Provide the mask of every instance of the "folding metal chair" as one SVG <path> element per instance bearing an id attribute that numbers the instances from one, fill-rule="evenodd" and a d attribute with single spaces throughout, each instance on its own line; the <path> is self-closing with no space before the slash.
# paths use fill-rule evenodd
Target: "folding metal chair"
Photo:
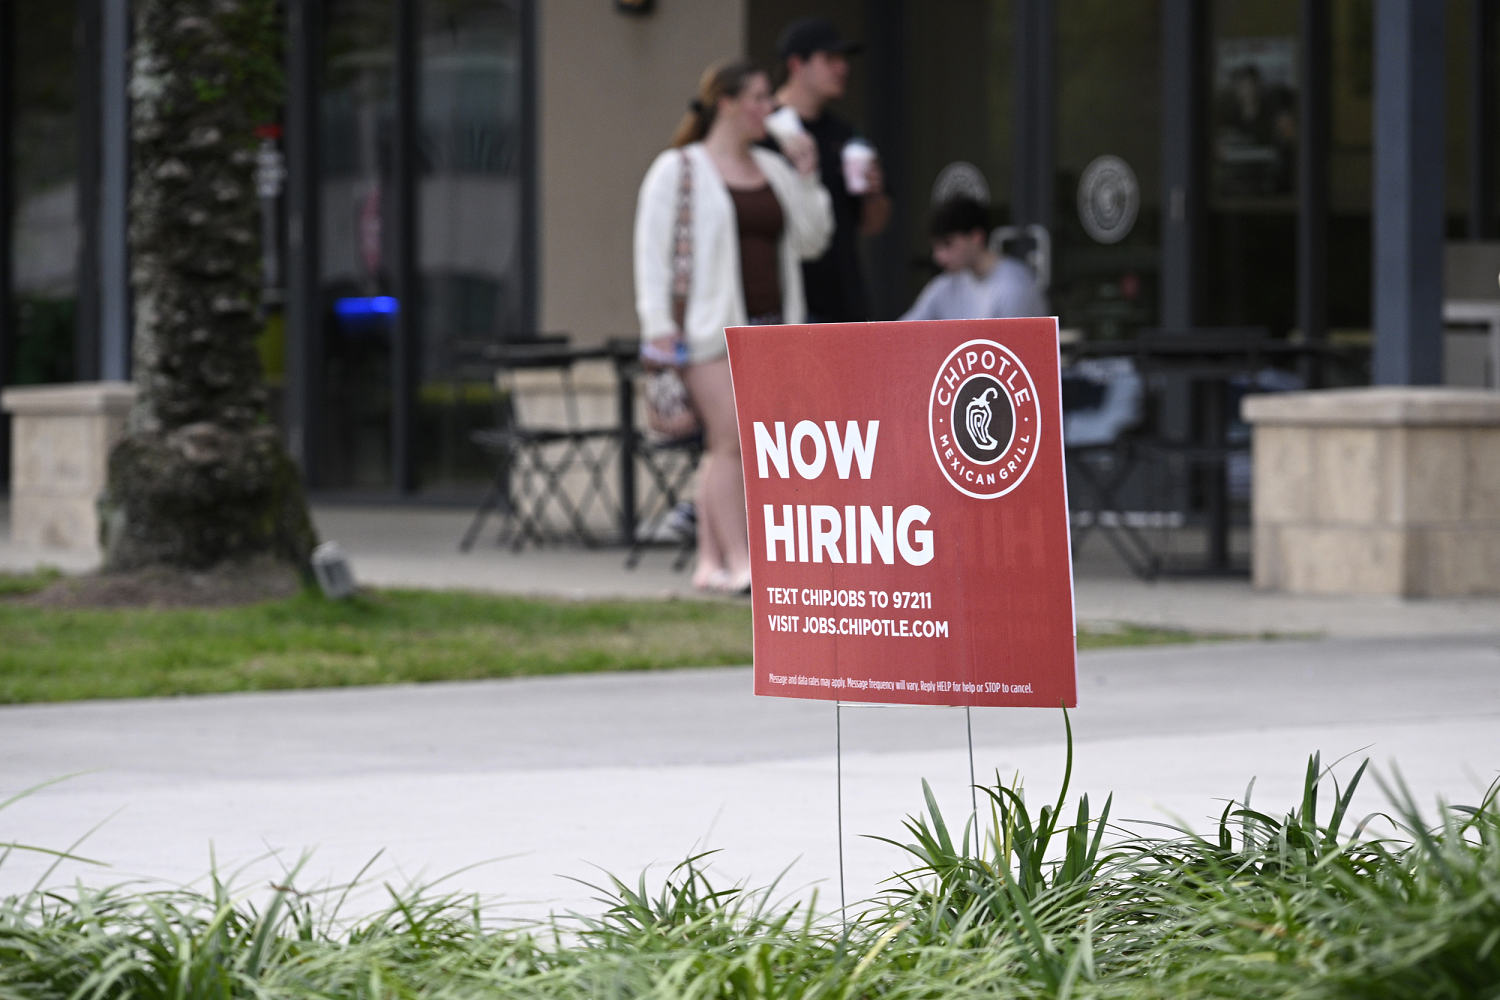
<path id="1" fill-rule="evenodd" d="M 673 570 L 681 570 L 689 563 L 696 549 L 696 532 L 692 523 L 684 523 L 674 530 L 670 520 L 688 503 L 688 491 L 702 451 L 703 443 L 702 434 L 658 441 L 645 434 L 638 438 L 636 452 L 654 490 L 635 529 L 624 567 L 634 570 L 647 547 L 656 544 L 676 545 L 677 552 L 673 562 Z"/>
<path id="2" fill-rule="evenodd" d="M 1082 488 L 1070 489 L 1070 500 L 1080 509 L 1071 520 L 1072 532 L 1071 544 L 1075 555 L 1089 532 L 1097 527 L 1131 572 L 1143 580 L 1153 580 L 1161 570 L 1160 558 L 1137 528 L 1126 520 L 1117 495 L 1135 467 L 1138 455 L 1134 442 L 1124 436 L 1112 442 L 1064 449 L 1069 485 Z"/>
<path id="3" fill-rule="evenodd" d="M 1080 360 L 1065 368 L 1062 374 L 1065 458 L 1071 503 L 1078 512 L 1071 519 L 1073 550 L 1076 554 L 1086 535 L 1097 527 L 1131 571 L 1140 578 L 1150 580 L 1160 571 L 1160 559 L 1138 530 L 1126 522 L 1117 494 L 1130 476 L 1140 454 L 1131 432 L 1144 419 L 1144 390 L 1142 378 L 1131 360 L 1122 356 Z"/>
<path id="4" fill-rule="evenodd" d="M 586 545 L 598 544 L 588 516 L 597 507 L 617 522 L 619 509 L 609 482 L 610 467 L 618 460 L 622 429 L 615 424 L 589 423 L 582 419 L 573 375 L 576 362 L 599 355 L 597 351 L 577 351 L 563 342 L 503 345 L 494 352 L 499 417 L 496 426 L 473 433 L 470 440 L 496 458 L 495 475 L 459 545 L 461 552 L 471 548 L 489 514 L 496 513 L 505 521 L 498 542 L 519 550 L 528 539 L 539 544 L 549 541 L 548 520 L 555 511 L 572 537 Z"/>

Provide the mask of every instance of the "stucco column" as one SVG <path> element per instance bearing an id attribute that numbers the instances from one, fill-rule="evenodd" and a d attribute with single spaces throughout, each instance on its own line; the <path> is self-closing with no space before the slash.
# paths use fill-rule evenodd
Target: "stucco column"
<path id="1" fill-rule="evenodd" d="M 122 433 L 136 393 L 127 381 L 17 387 L 6 389 L 0 396 L 0 404 L 11 416 L 11 535 L 13 542 L 30 549 L 54 549 L 99 554 L 99 518 L 96 502 L 106 483 L 109 452 Z"/>
<path id="2" fill-rule="evenodd" d="M 1254 535 L 1253 580 L 1257 588 L 1323 594 L 1383 594 L 1406 597 L 1500 594 L 1500 392 L 1444 387 L 1373 387 L 1246 396 L 1243 414 L 1253 428 L 1252 522 Z"/>

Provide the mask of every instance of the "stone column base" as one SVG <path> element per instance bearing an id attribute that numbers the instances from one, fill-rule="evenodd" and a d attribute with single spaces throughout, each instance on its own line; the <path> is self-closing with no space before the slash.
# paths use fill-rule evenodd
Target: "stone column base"
<path id="1" fill-rule="evenodd" d="M 1243 415 L 1253 426 L 1253 582 L 1257 588 L 1305 593 L 1390 595 L 1408 597 L 1500 594 L 1500 392 L 1440 387 L 1372 387 L 1246 396 Z"/>
<path id="2" fill-rule="evenodd" d="M 14 543 L 28 549 L 53 549 L 100 555 L 98 498 L 106 483 L 109 451 L 122 434 L 134 397 L 134 386 L 123 382 L 104 382 L 7 388 L 0 396 L 0 405 L 11 414 L 11 536 Z"/>

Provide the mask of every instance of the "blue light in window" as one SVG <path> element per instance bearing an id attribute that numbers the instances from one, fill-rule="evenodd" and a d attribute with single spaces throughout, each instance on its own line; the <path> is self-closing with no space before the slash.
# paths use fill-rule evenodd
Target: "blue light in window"
<path id="1" fill-rule="evenodd" d="M 361 319 L 377 316 L 389 316 L 399 312 L 399 300 L 392 296 L 369 296 L 367 297 L 348 297 L 336 300 L 334 304 L 335 313 L 340 319 L 351 320 Z"/>

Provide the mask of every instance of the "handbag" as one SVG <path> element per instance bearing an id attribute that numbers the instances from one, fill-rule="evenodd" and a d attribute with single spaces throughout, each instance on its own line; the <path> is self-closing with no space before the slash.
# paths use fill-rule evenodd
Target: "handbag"
<path id="1" fill-rule="evenodd" d="M 701 432 L 701 424 L 678 366 L 653 362 L 644 382 L 645 421 L 648 432 L 661 441 L 689 438 Z M 682 330 L 691 281 L 692 259 L 691 203 L 692 181 L 691 162 L 685 151 L 680 151 L 681 165 L 677 197 L 677 210 L 673 228 L 672 295 L 672 314 L 678 329 Z"/>
<path id="2" fill-rule="evenodd" d="M 647 372 L 644 384 L 647 431 L 659 441 L 687 439 L 701 432 L 700 422 L 679 369 L 674 367 L 664 367 Z"/>

